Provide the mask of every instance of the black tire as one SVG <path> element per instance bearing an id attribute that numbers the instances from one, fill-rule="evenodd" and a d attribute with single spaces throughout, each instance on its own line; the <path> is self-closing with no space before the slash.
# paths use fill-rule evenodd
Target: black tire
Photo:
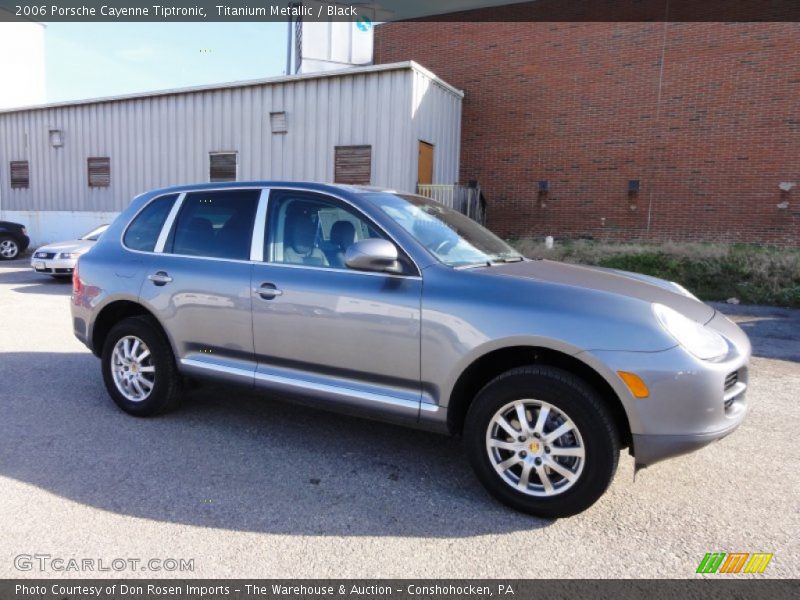
<path id="1" fill-rule="evenodd" d="M 606 491 L 616 471 L 620 450 L 619 436 L 610 413 L 597 393 L 581 379 L 566 371 L 548 366 L 527 366 L 513 369 L 495 378 L 480 391 L 470 406 L 466 417 L 464 439 L 469 460 L 478 478 L 492 495 L 501 502 L 517 510 L 540 517 L 555 518 L 571 516 L 588 508 Z M 548 496 L 533 496 L 518 490 L 505 480 L 494 467 L 487 448 L 487 432 L 491 426 L 494 415 L 509 403 L 523 398 L 546 402 L 567 414 L 580 432 L 585 454 L 582 470 L 573 484 L 562 492 Z"/>
<path id="2" fill-rule="evenodd" d="M 151 317 L 145 316 L 125 318 L 113 327 L 106 338 L 103 348 L 101 360 L 104 383 L 110 396 L 121 409 L 134 416 L 147 417 L 165 413 L 178 407 L 182 394 L 182 379 L 176 367 L 173 353 L 161 330 Z M 128 400 L 117 387 L 112 374 L 112 355 L 117 342 L 127 336 L 136 336 L 144 342 L 150 351 L 152 365 L 155 367 L 154 382 L 149 394 L 145 399 L 137 401 Z"/>
<path id="3" fill-rule="evenodd" d="M 11 236 L 5 235 L 0 235 L 0 247 L 3 247 L 4 251 L 0 253 L 0 260 L 12 260 L 18 258 L 20 255 L 20 249 L 19 242 Z"/>

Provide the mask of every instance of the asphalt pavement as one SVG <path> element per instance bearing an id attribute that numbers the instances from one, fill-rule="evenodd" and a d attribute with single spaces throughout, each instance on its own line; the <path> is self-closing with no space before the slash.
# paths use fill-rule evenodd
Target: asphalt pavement
<path id="1" fill-rule="evenodd" d="M 749 395 L 750 413 L 738 432 L 704 449 L 639 472 L 634 481 L 633 460 L 625 452 L 610 490 L 594 507 L 576 517 L 555 521 L 527 517 L 493 502 L 473 476 L 457 439 L 318 411 L 219 387 L 194 388 L 179 411 L 154 419 L 136 419 L 119 411 L 107 396 L 101 380 L 99 361 L 72 336 L 69 308 L 70 285 L 35 273 L 22 260 L 0 264 L 0 577 L 452 577 L 456 578 L 691 577 L 706 552 L 770 552 L 774 558 L 760 577 L 800 577 L 800 493 L 798 427 L 800 423 L 800 310 L 719 305 L 746 329 L 755 346 Z M 193 561 L 193 572 L 142 570 L 150 559 Z M 50 560 L 90 559 L 96 571 L 57 571 Z M 121 571 L 97 571 L 116 559 L 128 561 Z M 29 571 L 19 556 L 50 555 L 50 559 L 32 559 Z"/>

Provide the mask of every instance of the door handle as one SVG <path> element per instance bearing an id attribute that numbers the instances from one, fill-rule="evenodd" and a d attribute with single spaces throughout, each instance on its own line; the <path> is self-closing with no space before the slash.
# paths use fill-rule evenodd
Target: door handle
<path id="1" fill-rule="evenodd" d="M 173 281 L 172 277 L 163 271 L 159 271 L 155 273 L 148 275 L 148 279 L 158 286 L 162 286 Z"/>
<path id="2" fill-rule="evenodd" d="M 269 300 L 273 299 L 279 296 L 283 295 L 283 291 L 277 288 L 274 284 L 270 283 L 262 283 L 260 287 L 255 289 L 255 293 L 259 295 L 262 299 Z"/>

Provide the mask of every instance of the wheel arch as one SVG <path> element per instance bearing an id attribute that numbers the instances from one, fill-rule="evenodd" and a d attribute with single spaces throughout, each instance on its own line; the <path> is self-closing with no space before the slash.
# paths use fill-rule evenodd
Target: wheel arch
<path id="1" fill-rule="evenodd" d="M 452 434 L 461 434 L 469 406 L 479 391 L 494 378 L 514 368 L 530 365 L 542 365 L 560 368 L 579 377 L 595 390 L 609 409 L 620 436 L 620 444 L 624 447 L 631 445 L 631 427 L 622 401 L 607 380 L 592 367 L 575 356 L 550 348 L 538 346 L 511 346 L 493 350 L 477 358 L 463 370 L 452 389 L 447 410 L 447 427 Z"/>
<path id="2" fill-rule="evenodd" d="M 171 341 L 164 328 L 154 314 L 144 306 L 136 301 L 125 299 L 119 299 L 109 303 L 101 309 L 94 321 L 91 334 L 91 350 L 98 357 L 102 354 L 103 346 L 108 335 L 115 324 L 126 318 L 140 316 L 150 317 L 164 337 L 171 345 Z"/>

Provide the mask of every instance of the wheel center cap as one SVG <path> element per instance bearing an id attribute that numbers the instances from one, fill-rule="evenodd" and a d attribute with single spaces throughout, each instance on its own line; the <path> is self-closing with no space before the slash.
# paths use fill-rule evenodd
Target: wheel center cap
<path id="1" fill-rule="evenodd" d="M 532 441 L 528 446 L 529 450 L 534 454 L 536 454 L 540 453 L 542 445 L 539 441 Z"/>

